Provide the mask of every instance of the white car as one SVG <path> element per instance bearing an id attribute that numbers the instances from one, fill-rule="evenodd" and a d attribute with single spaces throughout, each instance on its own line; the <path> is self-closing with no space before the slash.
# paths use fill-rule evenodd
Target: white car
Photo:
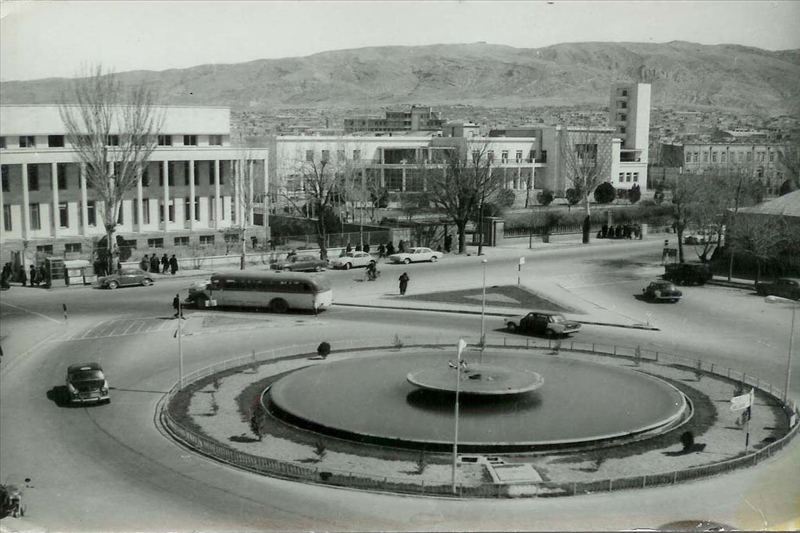
<path id="1" fill-rule="evenodd" d="M 332 263 L 333 268 L 342 269 L 347 269 L 361 267 L 365 267 L 375 262 L 375 259 L 368 253 L 361 251 L 353 251 L 334 260 Z"/>
<path id="2" fill-rule="evenodd" d="M 408 264 L 412 262 L 421 262 L 426 261 L 435 262 L 443 256 L 442 252 L 435 251 L 426 247 L 411 247 L 408 251 L 391 255 L 388 259 L 394 263 L 401 263 Z"/>

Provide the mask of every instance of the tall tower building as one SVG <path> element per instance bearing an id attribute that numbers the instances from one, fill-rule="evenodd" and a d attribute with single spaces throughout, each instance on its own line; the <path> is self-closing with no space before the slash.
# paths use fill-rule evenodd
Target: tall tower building
<path id="1" fill-rule="evenodd" d="M 622 160 L 647 162 L 649 149 L 650 110 L 651 100 L 651 84 L 636 83 L 634 84 L 619 84 L 612 86 L 609 109 L 609 125 L 614 128 L 614 137 L 621 140 L 621 156 Z"/>

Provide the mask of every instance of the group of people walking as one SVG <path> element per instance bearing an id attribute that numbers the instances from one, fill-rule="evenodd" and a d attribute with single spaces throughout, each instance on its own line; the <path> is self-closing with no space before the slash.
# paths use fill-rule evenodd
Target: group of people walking
<path id="1" fill-rule="evenodd" d="M 28 271 L 20 267 L 16 276 L 10 262 L 7 262 L 3 267 L 0 276 L 0 288 L 9 290 L 11 281 L 15 279 L 20 282 L 23 287 L 28 286 L 38 286 L 43 283 L 47 283 L 47 273 L 44 267 L 38 267 L 31 265 Z"/>
<path id="2" fill-rule="evenodd" d="M 642 239 L 641 225 L 637 224 L 628 224 L 613 226 L 609 226 L 608 224 L 604 224 L 600 230 L 598 231 L 597 238 L 628 239 Z"/>
<path id="3" fill-rule="evenodd" d="M 140 263 L 140 268 L 146 272 L 161 273 L 165 274 L 170 273 L 174 275 L 178 272 L 179 268 L 178 260 L 174 254 L 168 258 L 166 253 L 162 255 L 160 261 L 156 253 L 149 257 L 146 253 Z"/>

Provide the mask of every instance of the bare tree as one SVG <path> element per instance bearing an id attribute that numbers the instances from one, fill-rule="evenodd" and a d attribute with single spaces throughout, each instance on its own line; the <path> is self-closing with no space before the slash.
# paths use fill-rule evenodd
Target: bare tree
<path id="1" fill-rule="evenodd" d="M 733 247 L 737 251 L 756 260 L 757 269 L 755 281 L 759 282 L 762 264 L 777 257 L 784 248 L 790 244 L 787 222 L 785 217 L 753 214 L 745 216 L 740 216 L 732 234 Z"/>
<path id="2" fill-rule="evenodd" d="M 99 209 L 106 233 L 107 248 L 106 257 L 108 272 L 113 271 L 112 244 L 124 195 L 135 187 L 157 144 L 157 137 L 165 116 L 156 106 L 154 92 L 144 84 L 125 89 L 112 71 L 105 72 L 99 65 L 90 70 L 89 75 L 74 80 L 69 94 L 63 96 L 59 108 L 60 115 L 67 131 L 67 137 L 85 171 L 86 182 L 94 197 L 100 201 Z"/>
<path id="3" fill-rule="evenodd" d="M 785 147 L 778 152 L 779 161 L 786 170 L 789 180 L 791 180 L 794 190 L 800 189 L 800 146 L 796 143 L 785 146 Z"/>
<path id="4" fill-rule="evenodd" d="M 248 227 L 252 227 L 252 216 L 256 201 L 266 196 L 263 187 L 263 179 L 258 179 L 260 168 L 253 158 L 252 151 L 243 145 L 237 151 L 237 155 L 235 160 L 231 179 L 234 189 L 233 201 L 238 208 L 239 216 L 239 233 L 241 240 L 241 250 L 240 269 L 244 270 L 246 266 L 246 247 Z M 267 218 L 268 214 L 265 209 L 262 216 Z"/>
<path id="5" fill-rule="evenodd" d="M 583 243 L 587 244 L 590 240 L 590 202 L 591 196 L 596 187 L 604 180 L 608 173 L 611 161 L 610 149 L 606 151 L 601 133 L 588 127 L 569 129 L 565 130 L 561 137 L 560 150 L 568 182 L 573 190 L 582 193 L 585 210 L 585 217 L 583 227 Z"/>
<path id="6" fill-rule="evenodd" d="M 462 140 L 460 142 L 443 150 L 434 150 L 438 155 L 433 162 L 422 161 L 418 163 L 420 174 L 426 182 L 426 189 L 431 202 L 451 219 L 457 230 L 459 254 L 466 251 L 466 226 L 471 221 L 480 221 L 482 204 L 502 186 L 502 174 L 493 167 L 487 142 Z"/>

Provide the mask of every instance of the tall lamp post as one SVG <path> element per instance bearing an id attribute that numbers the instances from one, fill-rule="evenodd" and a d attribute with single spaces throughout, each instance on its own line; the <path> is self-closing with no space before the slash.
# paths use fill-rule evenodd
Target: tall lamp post
<path id="1" fill-rule="evenodd" d="M 483 268 L 482 298 L 481 311 L 481 323 L 480 346 L 480 354 L 479 358 L 481 364 L 484 350 L 485 342 L 485 310 L 486 288 L 486 270 L 488 261 L 485 259 L 482 260 Z"/>
<path id="2" fill-rule="evenodd" d="M 766 303 L 773 304 L 791 304 L 792 308 L 792 318 L 790 332 L 788 357 L 787 364 L 786 379 L 784 391 L 784 403 L 788 403 L 789 390 L 790 384 L 793 349 L 794 328 L 797 305 L 797 301 L 775 296 L 768 296 L 764 299 Z"/>

